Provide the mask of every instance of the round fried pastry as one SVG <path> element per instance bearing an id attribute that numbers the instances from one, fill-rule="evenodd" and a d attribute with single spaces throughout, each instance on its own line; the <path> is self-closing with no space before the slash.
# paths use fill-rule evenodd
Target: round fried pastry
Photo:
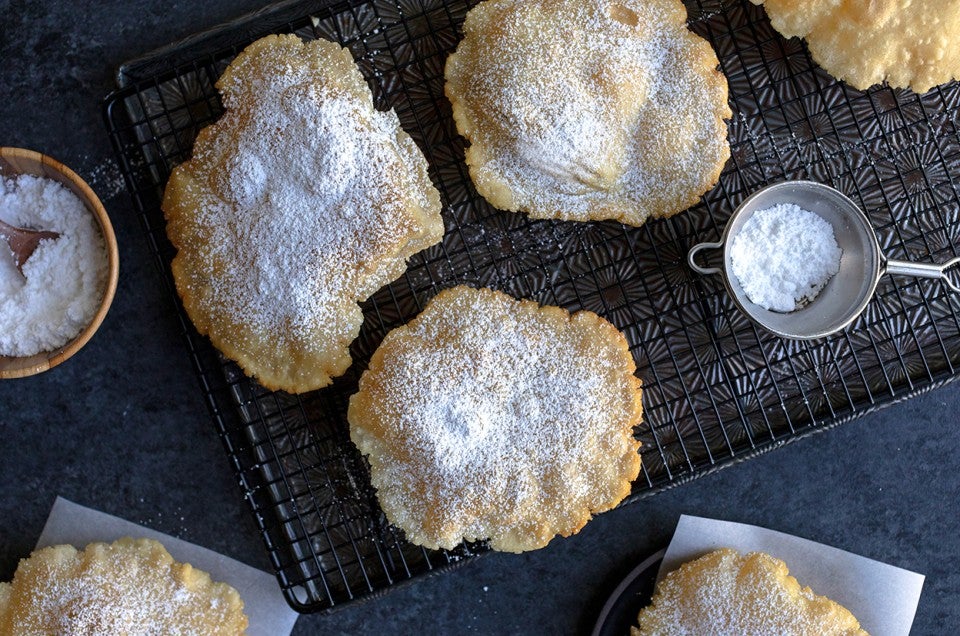
<path id="1" fill-rule="evenodd" d="M 730 634 L 775 634 L 779 636 L 867 636 L 854 616 L 846 609 L 828 598 L 817 595 L 808 587 L 802 587 L 789 573 L 785 562 L 763 553 L 755 552 L 742 556 L 735 550 L 724 548 L 684 564 L 678 569 L 668 574 L 659 582 L 650 606 L 641 611 L 638 618 L 639 627 L 631 630 L 632 636 L 720 636 Z"/>
<path id="2" fill-rule="evenodd" d="M 178 251 L 171 266 L 184 307 L 199 332 L 209 336 L 215 346 L 266 387 L 297 393 L 323 387 L 350 365 L 349 345 L 358 334 L 363 315 L 357 303 L 402 274 L 407 258 L 440 240 L 443 232 L 439 194 L 428 177 L 426 158 L 400 126 L 396 113 L 375 111 L 369 89 L 347 50 L 325 40 L 304 43 L 294 35 L 266 37 L 251 44 L 230 65 L 217 83 L 226 111 L 219 121 L 198 133 L 192 159 L 174 169 L 163 200 L 169 238 Z"/>
<path id="3" fill-rule="evenodd" d="M 474 184 L 481 195 L 499 209 L 525 212 L 534 217 L 583 221 L 614 219 L 640 226 L 649 216 L 664 217 L 685 210 L 716 183 L 730 153 L 724 119 L 731 117 L 726 80 L 717 70 L 718 60 L 710 45 L 687 29 L 685 8 L 679 0 L 485 0 L 469 11 L 464 24 L 464 38 L 446 64 L 446 93 L 451 102 L 458 131 L 471 142 L 465 153 Z"/>
<path id="4" fill-rule="evenodd" d="M 954 44 L 960 35 L 960 0 L 751 0 L 756 4 L 764 5 L 774 28 L 786 37 L 806 38 L 812 58 L 830 74 L 861 90 L 885 81 L 895 87 L 910 88 L 919 93 L 960 76 L 960 48 Z"/>
<path id="5" fill-rule="evenodd" d="M 224 583 L 213 582 L 207 574 L 187 564 L 176 562 L 158 541 L 124 538 L 110 544 L 94 543 L 79 552 L 71 546 L 61 545 L 40 549 L 21 561 L 11 583 L 0 583 L 0 635 L 149 634 L 212 636 L 233 636 L 244 633 L 248 623 L 240 597 L 234 588 Z"/>
<path id="6" fill-rule="evenodd" d="M 563 309 L 515 299 L 493 290 L 458 287 L 440 292 L 414 321 L 390 332 L 374 354 L 347 409 L 352 441 L 370 460 L 372 482 L 387 518 L 404 531 L 410 541 L 431 548 L 452 548 L 463 541 L 489 539 L 493 549 L 515 552 L 541 548 L 557 535 L 575 534 L 596 513 L 612 508 L 626 496 L 640 469 L 639 444 L 631 432 L 641 419 L 641 395 L 634 362 L 623 335 L 610 323 L 587 310 L 571 314 Z"/>

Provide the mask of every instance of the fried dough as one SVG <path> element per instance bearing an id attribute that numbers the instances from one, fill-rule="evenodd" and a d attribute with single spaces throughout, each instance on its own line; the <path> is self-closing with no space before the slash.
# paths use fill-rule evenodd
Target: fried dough
<path id="1" fill-rule="evenodd" d="M 639 226 L 650 216 L 665 217 L 687 209 L 715 184 L 730 153 L 724 119 L 731 117 L 726 79 L 717 71 L 718 59 L 709 44 L 686 28 L 686 11 L 680 0 L 485 0 L 469 11 L 464 24 L 464 38 L 446 64 L 446 93 L 451 102 L 458 131 L 471 142 L 465 157 L 478 192 L 499 209 L 525 212 L 534 217 L 583 221 L 614 219 Z"/>
<path id="2" fill-rule="evenodd" d="M 403 273 L 407 258 L 442 239 L 439 193 L 428 178 L 426 158 L 400 126 L 396 113 L 375 111 L 369 89 L 348 51 L 328 41 L 301 42 L 295 35 L 269 36 L 251 44 L 232 62 L 218 82 L 226 112 L 218 122 L 198 133 L 192 159 L 174 169 L 163 200 L 168 236 L 178 251 L 171 266 L 183 305 L 198 331 L 267 388 L 299 393 L 323 387 L 350 366 L 349 346 L 358 333 L 363 318 L 358 303 Z"/>
<path id="3" fill-rule="evenodd" d="M 659 582 L 650 606 L 641 611 L 638 618 L 639 628 L 632 628 L 632 636 L 728 636 L 745 634 L 779 636 L 867 636 L 854 616 L 840 605 L 825 597 L 816 595 L 809 587 L 802 587 L 789 573 L 785 562 L 763 553 L 755 552 L 742 556 L 733 549 L 720 549 L 688 563 L 668 574 Z"/>
<path id="4" fill-rule="evenodd" d="M 11 583 L 0 583 L 0 636 L 43 635 L 59 636 L 101 634 L 121 635 L 178 634 L 201 636 L 234 636 L 244 633 L 248 623 L 239 594 L 229 585 L 212 581 L 209 575 L 186 564 L 176 562 L 158 541 L 124 538 L 110 544 L 94 543 L 79 552 L 71 546 L 61 545 L 40 549 L 21 561 Z"/>
<path id="5" fill-rule="evenodd" d="M 571 314 L 559 307 L 542 307 L 531 301 L 519 301 L 497 291 L 459 287 L 440 292 L 414 321 L 389 333 L 374 355 L 348 408 L 351 438 L 370 463 L 372 483 L 387 519 L 404 531 L 409 541 L 430 548 L 453 548 L 461 542 L 488 539 L 495 550 L 518 552 L 544 547 L 555 535 L 569 536 L 583 527 L 593 514 L 613 507 L 629 493 L 640 467 L 639 444 L 631 432 L 641 418 L 641 394 L 633 360 L 623 335 L 607 321 L 586 310 Z"/>
<path id="6" fill-rule="evenodd" d="M 756 4 L 763 4 L 775 29 L 787 37 L 806 38 L 812 58 L 828 72 L 858 89 L 864 89 L 885 81 L 895 87 L 911 88 L 919 93 L 960 76 L 960 48 L 955 44 L 960 34 L 960 0 L 751 0 Z"/>

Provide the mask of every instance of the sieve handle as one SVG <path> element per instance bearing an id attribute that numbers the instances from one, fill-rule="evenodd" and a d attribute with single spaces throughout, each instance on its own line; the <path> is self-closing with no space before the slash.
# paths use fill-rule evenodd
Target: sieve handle
<path id="1" fill-rule="evenodd" d="M 723 248 L 723 242 L 712 243 L 708 242 L 704 242 L 693 246 L 688 253 L 688 264 L 694 271 L 702 275 L 714 275 L 722 273 L 721 269 L 713 267 L 706 268 L 697 264 L 695 259 L 697 254 L 701 251 L 708 249 L 714 250 Z"/>
<path id="2" fill-rule="evenodd" d="M 960 257 L 957 257 L 943 264 L 932 264 L 893 260 L 887 260 L 885 264 L 884 273 L 891 275 L 900 275 L 921 278 L 940 279 L 954 292 L 960 293 L 960 286 L 945 274 L 947 270 L 960 265 Z"/>

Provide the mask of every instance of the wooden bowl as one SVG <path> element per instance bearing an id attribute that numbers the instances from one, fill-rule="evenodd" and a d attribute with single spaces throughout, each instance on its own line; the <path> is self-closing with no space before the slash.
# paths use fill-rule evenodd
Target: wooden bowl
<path id="1" fill-rule="evenodd" d="M 97 221 L 103 238 L 108 259 L 108 274 L 99 308 L 90 323 L 73 339 L 60 348 L 30 356 L 20 357 L 0 356 L 0 379 L 25 377 L 43 372 L 67 360 L 87 343 L 102 323 L 111 304 L 116 290 L 119 268 L 118 250 L 115 235 L 109 218 L 100 200 L 88 185 L 73 171 L 58 161 L 34 151 L 18 148 L 0 147 L 0 175 L 7 177 L 25 174 L 48 178 L 57 181 L 77 196 Z"/>

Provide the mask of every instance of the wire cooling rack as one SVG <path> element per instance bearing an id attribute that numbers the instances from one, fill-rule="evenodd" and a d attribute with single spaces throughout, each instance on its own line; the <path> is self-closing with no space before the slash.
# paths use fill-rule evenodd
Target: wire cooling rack
<path id="1" fill-rule="evenodd" d="M 473 2 L 458 0 L 353 1 L 283 3 L 122 66 L 118 90 L 105 100 L 105 117 L 118 157 L 171 297 L 176 300 L 168 265 L 174 253 L 166 238 L 159 203 L 170 169 L 189 156 L 194 135 L 223 111 L 213 84 L 239 49 L 271 31 L 339 41 L 350 49 L 371 86 L 378 108 L 392 108 L 429 159 L 432 177 L 444 197 L 444 242 L 413 257 L 407 273 L 364 303 L 365 324 L 352 349 L 354 367 L 329 388 L 299 397 L 270 392 L 253 382 L 197 335 L 177 303 L 185 338 L 212 415 L 253 512 L 287 598 L 300 611 L 324 611 L 455 564 L 486 550 L 482 543 L 442 552 L 413 547 L 385 520 L 369 482 L 367 464 L 350 442 L 345 417 L 347 400 L 374 349 L 389 330 L 410 320 L 438 290 L 461 283 L 487 286 L 549 304 L 594 310 L 625 332 L 644 384 L 643 465 L 630 502 L 951 380 L 960 361 L 960 303 L 938 282 L 885 278 L 864 314 L 842 334 L 816 342 L 785 342 L 756 327 L 737 311 L 719 282 L 697 277 L 685 265 L 685 253 L 696 243 L 716 240 L 736 204 L 764 184 L 789 179 L 811 179 L 837 186 L 867 211 L 888 257 L 941 262 L 956 255 L 960 240 L 960 86 L 953 82 L 922 95 L 881 86 L 862 93 L 836 81 L 813 63 L 803 41 L 783 39 L 772 29 L 762 9 L 745 0 L 687 0 L 690 29 L 712 42 L 729 83 L 733 118 L 728 127 L 732 156 L 717 186 L 688 212 L 635 229 L 618 224 L 539 221 L 493 209 L 472 188 L 443 87 L 444 60 L 458 42 L 462 20 Z"/>

